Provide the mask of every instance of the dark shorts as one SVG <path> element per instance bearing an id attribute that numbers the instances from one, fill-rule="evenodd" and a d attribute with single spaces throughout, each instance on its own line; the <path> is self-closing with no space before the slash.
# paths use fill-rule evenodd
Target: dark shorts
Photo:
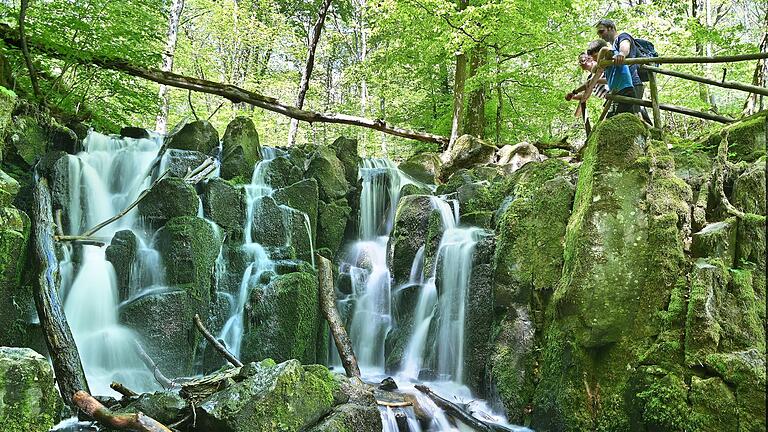
<path id="1" fill-rule="evenodd" d="M 621 113 L 638 113 L 639 106 L 637 105 L 618 102 L 613 102 L 611 111 L 607 114 L 606 118 L 609 118 Z M 634 87 L 628 87 L 618 92 L 614 93 L 614 94 L 627 97 L 636 98 L 636 93 Z"/>

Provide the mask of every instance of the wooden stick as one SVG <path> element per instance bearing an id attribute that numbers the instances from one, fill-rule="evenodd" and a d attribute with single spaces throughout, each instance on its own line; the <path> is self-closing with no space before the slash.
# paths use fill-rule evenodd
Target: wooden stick
<path id="1" fill-rule="evenodd" d="M 104 245 L 111 240 L 101 237 L 74 236 L 64 235 L 57 235 L 53 238 L 59 242 L 70 242 L 96 246 L 100 247 Z"/>
<path id="2" fill-rule="evenodd" d="M 136 413 L 117 414 L 107 408 L 95 399 L 88 393 L 84 391 L 77 391 L 72 398 L 73 403 L 86 414 L 100 423 L 106 426 L 120 430 L 128 430 L 140 432 L 170 432 L 172 431 L 156 420 L 140 412 Z"/>
<path id="3" fill-rule="evenodd" d="M 475 430 L 486 432 L 513 432 L 513 429 L 497 424 L 481 420 L 469 413 L 467 409 L 445 399 L 438 395 L 428 387 L 423 385 L 415 385 L 415 388 L 430 398 L 437 406 L 445 411 L 449 415 L 461 421 Z"/>
<path id="4" fill-rule="evenodd" d="M 694 81 L 719 87 L 740 90 L 747 92 L 768 96 L 768 88 L 748 84 L 744 84 L 736 82 L 723 80 L 719 81 L 697 76 L 691 74 L 673 71 L 647 65 L 641 65 L 640 68 L 646 69 L 651 73 L 655 72 L 661 74 L 680 78 Z"/>
<path id="5" fill-rule="evenodd" d="M 649 85 L 650 89 L 652 106 L 653 110 L 654 123 L 654 127 L 660 130 L 662 129 L 661 116 L 659 106 L 658 88 L 656 78 L 654 72 L 649 72 Z"/>
<path id="6" fill-rule="evenodd" d="M 227 350 L 227 348 L 222 344 L 206 329 L 197 313 L 193 319 L 195 324 L 197 328 L 209 343 L 228 361 L 233 365 L 237 367 L 242 367 L 243 363 Z"/>
<path id="7" fill-rule="evenodd" d="M 320 307 L 328 323 L 347 376 L 360 378 L 361 374 L 351 341 L 344 327 L 343 322 L 336 307 L 336 302 L 333 281 L 331 262 L 320 254 L 315 254 L 318 272 L 318 283 L 320 295 Z"/>
<path id="8" fill-rule="evenodd" d="M 679 113 L 690 116 L 722 123 L 731 123 L 735 121 L 734 119 L 709 113 L 696 111 L 683 107 L 671 105 L 659 104 L 659 109 Z M 611 94 L 610 94 L 605 97 L 611 101 L 638 105 L 648 107 L 652 107 L 652 101 Z"/>
<path id="9" fill-rule="evenodd" d="M 755 53 L 751 54 L 747 54 L 727 56 L 711 56 L 707 57 L 703 56 L 687 57 L 646 57 L 628 58 L 624 60 L 624 64 L 629 65 L 654 64 L 685 64 L 708 63 L 725 63 L 756 60 L 764 59 L 768 58 L 768 53 Z M 603 60 L 598 64 L 602 67 L 610 66 L 614 63 L 609 60 Z"/>
<path id="10" fill-rule="evenodd" d="M 138 396 L 138 393 L 137 393 L 123 385 L 124 384 L 114 381 L 110 384 L 110 388 L 111 388 L 118 393 L 126 397 L 133 397 Z"/>
<path id="11" fill-rule="evenodd" d="M 150 187 L 141 192 L 137 198 L 123 210 L 114 216 L 98 224 L 92 228 L 81 234 L 81 237 L 89 237 L 101 229 L 124 216 L 140 203 L 149 193 L 153 187 L 157 185 L 161 179 L 162 179 L 171 171 L 168 169 L 160 175 Z"/>
<path id="12" fill-rule="evenodd" d="M 83 64 L 90 64 L 103 68 L 121 72 L 161 84 L 183 89 L 220 96 L 235 103 L 245 103 L 292 118 L 310 123 L 318 122 L 351 125 L 376 130 L 391 135 L 426 142 L 448 145 L 449 137 L 406 129 L 389 124 L 381 119 L 372 119 L 337 113 L 323 113 L 305 110 L 279 102 L 277 99 L 232 85 L 187 76 L 152 68 L 144 68 L 130 63 L 124 59 L 99 55 L 84 51 L 61 53 L 54 48 L 38 43 L 28 45 L 38 51 L 52 57 Z M 20 47 L 18 31 L 6 25 L 0 25 L 0 38 L 10 46 Z"/>
<path id="13" fill-rule="evenodd" d="M 176 383 L 169 379 L 161 372 L 156 364 L 153 360 L 144 350 L 137 340 L 135 341 L 134 346 L 135 349 L 140 358 L 147 368 L 151 370 L 156 381 L 161 384 L 164 388 L 169 389 L 174 388 L 179 386 Z"/>
<path id="14" fill-rule="evenodd" d="M 376 403 L 381 406 L 391 407 L 395 408 L 396 407 L 402 407 L 413 406 L 412 402 L 408 401 L 397 402 L 393 402 L 378 400 L 376 400 Z"/>
<path id="15" fill-rule="evenodd" d="M 60 281 L 59 264 L 55 254 L 51 197 L 46 178 L 39 176 L 35 169 L 35 181 L 33 192 L 32 220 L 33 224 L 33 251 L 34 263 L 38 273 L 34 288 L 34 299 L 41 326 L 53 367 L 59 390 L 64 400 L 69 400 L 69 396 L 81 390 L 88 390 L 88 386 L 79 354 L 60 300 L 58 286 Z"/>

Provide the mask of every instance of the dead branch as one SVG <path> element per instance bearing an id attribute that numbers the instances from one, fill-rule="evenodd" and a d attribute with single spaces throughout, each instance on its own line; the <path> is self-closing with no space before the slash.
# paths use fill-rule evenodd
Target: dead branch
<path id="1" fill-rule="evenodd" d="M 110 389 L 111 388 L 118 393 L 126 397 L 133 397 L 138 396 L 138 393 L 134 392 L 134 391 L 128 388 L 121 383 L 113 381 L 110 385 Z"/>
<path id="2" fill-rule="evenodd" d="M 415 388 L 430 398 L 437 406 L 445 411 L 449 415 L 454 418 L 459 420 L 468 426 L 478 431 L 489 432 L 512 432 L 512 429 L 493 423 L 486 422 L 481 420 L 469 413 L 467 409 L 459 405 L 449 401 L 436 394 L 429 387 L 422 385 L 416 385 Z"/>
<path id="3" fill-rule="evenodd" d="M 161 372 L 156 364 L 153 360 L 144 350 L 138 342 L 139 341 L 135 341 L 134 347 L 136 351 L 140 358 L 147 368 L 151 370 L 156 381 L 160 384 L 167 389 L 178 387 L 176 383 L 169 379 Z"/>
<path id="4" fill-rule="evenodd" d="M 332 273 L 331 262 L 320 254 L 316 254 L 316 260 L 318 272 L 318 280 L 320 295 L 320 303 L 321 309 L 328 323 L 347 376 L 360 378 L 361 374 L 351 341 L 344 327 L 343 322 L 336 308 L 336 304 Z"/>
<path id="5" fill-rule="evenodd" d="M 128 430 L 142 432 L 170 432 L 172 431 L 156 420 L 147 416 L 140 412 L 136 413 L 117 414 L 107 408 L 85 391 L 77 391 L 72 398 L 73 403 L 86 414 L 102 424 L 120 430 Z"/>
<path id="6" fill-rule="evenodd" d="M 227 348 L 216 339 L 205 327 L 200 318 L 196 313 L 193 319 L 195 324 L 197 328 L 205 338 L 214 348 L 223 357 L 229 362 L 236 367 L 242 367 L 243 363 L 227 350 Z"/>
<path id="7" fill-rule="evenodd" d="M 69 242 L 82 244 L 87 245 L 99 246 L 99 247 L 103 246 L 110 241 L 109 239 L 102 237 L 76 236 L 62 235 L 57 235 L 53 238 L 59 242 Z"/>
<path id="8" fill-rule="evenodd" d="M 28 49 L 25 31 L 25 18 L 29 3 L 29 0 L 21 0 L 19 14 L 18 18 L 20 47 L 29 73 L 34 95 L 38 99 L 42 98 L 38 84 L 37 75 Z"/>
<path id="9" fill-rule="evenodd" d="M 216 164 L 214 159 L 209 157 L 200 165 L 186 174 L 184 178 L 184 181 L 190 184 L 194 185 L 205 179 L 211 175 L 216 169 Z"/>

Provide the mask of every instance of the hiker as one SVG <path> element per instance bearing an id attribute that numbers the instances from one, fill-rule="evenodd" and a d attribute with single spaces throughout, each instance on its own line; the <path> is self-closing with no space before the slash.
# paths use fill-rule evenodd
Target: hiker
<path id="1" fill-rule="evenodd" d="M 623 64 L 619 65 L 615 64 L 605 68 L 604 76 L 598 80 L 598 84 L 607 84 L 611 94 L 635 98 L 635 89 L 633 85 L 631 73 L 628 66 Z M 613 49 L 603 40 L 595 40 L 589 44 L 587 52 L 595 62 L 593 72 L 597 71 L 600 60 L 612 60 L 619 52 Z M 626 112 L 634 113 L 638 112 L 638 106 L 634 104 L 613 101 L 611 110 L 606 117 L 609 118 L 618 114 Z"/>
<path id="2" fill-rule="evenodd" d="M 585 127 L 587 135 L 590 135 L 591 131 L 591 125 L 586 106 L 586 101 L 582 100 L 584 96 L 583 92 L 586 90 L 588 83 L 592 80 L 593 76 L 592 70 L 596 64 L 595 60 L 585 51 L 580 54 L 578 61 L 581 69 L 590 73 L 589 74 L 586 83 L 567 94 L 565 98 L 567 100 L 579 100 L 581 105 L 581 114 Z M 604 100 L 609 92 L 607 85 L 603 83 L 598 83 L 593 88 L 592 94 Z M 607 100 L 605 103 L 609 103 Z"/>
<path id="3" fill-rule="evenodd" d="M 613 49 L 618 52 L 614 57 L 614 63 L 617 65 L 623 65 L 625 58 L 635 58 L 640 57 L 635 39 L 629 34 L 625 32 L 618 33 L 614 21 L 607 19 L 602 19 L 595 25 L 597 34 L 600 38 L 608 43 L 613 45 Z M 635 92 L 634 98 L 643 99 L 644 91 L 644 85 L 640 77 L 638 65 L 630 65 L 629 67 Z M 652 125 L 650 117 L 645 107 L 640 107 L 639 110 L 644 121 Z"/>

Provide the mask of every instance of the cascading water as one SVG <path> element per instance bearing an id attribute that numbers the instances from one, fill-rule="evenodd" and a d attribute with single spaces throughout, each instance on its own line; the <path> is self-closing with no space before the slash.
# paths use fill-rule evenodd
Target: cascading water
<path id="1" fill-rule="evenodd" d="M 118 323 L 118 288 L 114 269 L 105 256 L 105 247 L 85 245 L 79 250 L 67 245 L 61 266 L 64 307 L 92 392 L 99 394 L 110 394 L 110 382 L 119 381 L 136 390 L 150 390 L 156 387 L 155 381 L 134 350 L 135 334 Z M 162 142 L 161 137 L 156 136 L 150 139 L 121 139 L 90 132 L 84 143 L 84 151 L 75 156 L 69 156 L 69 191 L 67 235 L 79 235 L 87 229 L 115 215 L 131 203 L 142 190 L 149 186 L 150 179 L 145 174 L 156 157 Z M 132 273 L 130 289 L 132 295 L 148 287 L 162 283 L 162 269 L 157 252 L 149 246 L 151 239 L 133 211 L 97 232 L 98 237 L 111 238 L 118 230 L 129 229 L 135 233 L 140 243 L 137 266 Z"/>

